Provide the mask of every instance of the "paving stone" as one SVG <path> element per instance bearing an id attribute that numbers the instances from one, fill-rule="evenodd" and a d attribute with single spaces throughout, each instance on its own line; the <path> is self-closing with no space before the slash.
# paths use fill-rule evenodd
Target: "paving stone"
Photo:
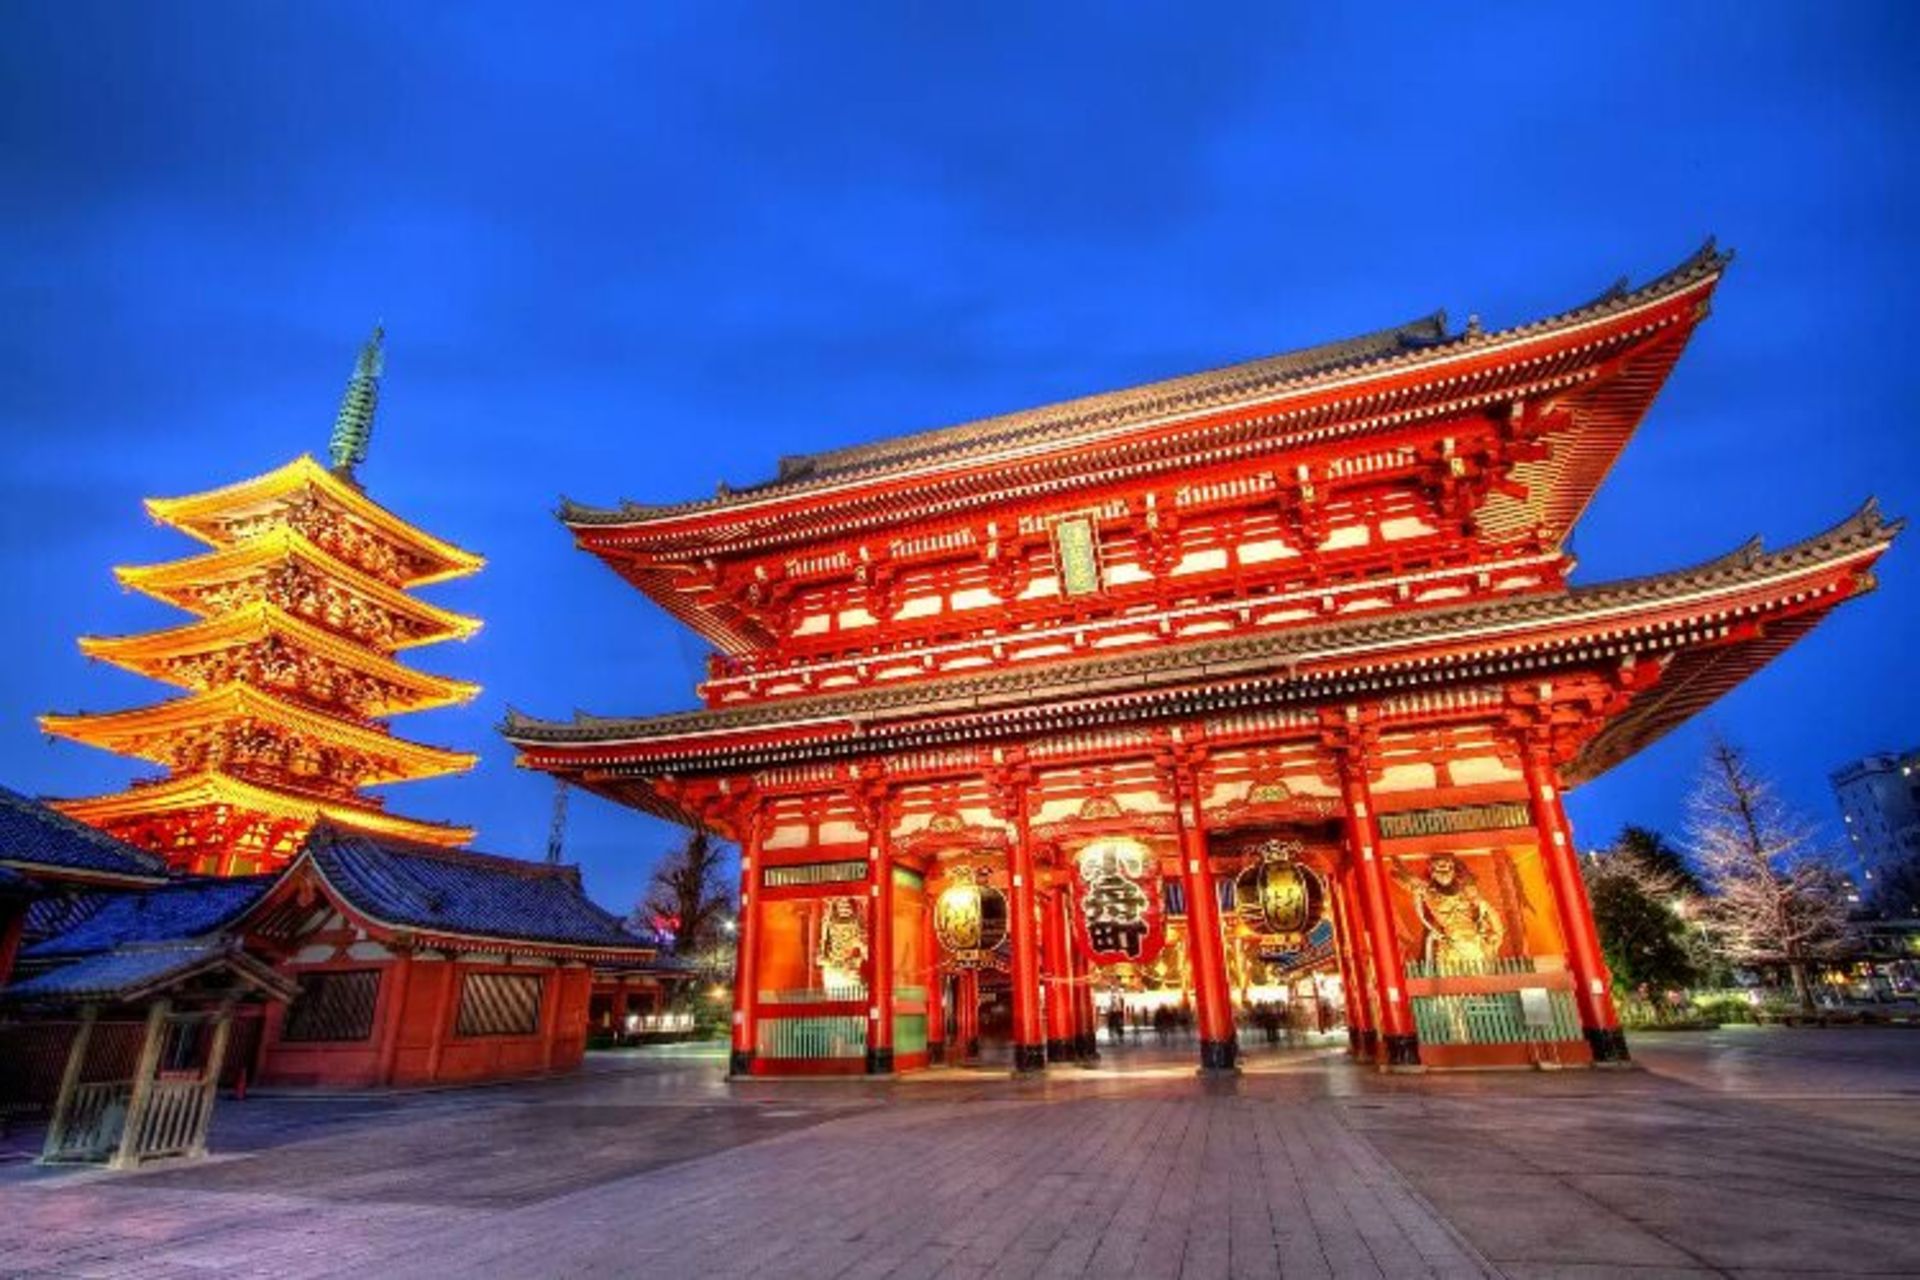
<path id="1" fill-rule="evenodd" d="M 757 1275 L 882 1280 L 934 1277 L 1591 1276 L 1894 1274 L 1920 1271 L 1920 1036 L 1787 1032 L 1663 1039 L 1641 1057 L 1653 1071 L 1382 1078 L 1321 1053 L 1259 1054 L 1237 1081 L 1200 1082 L 1185 1055 L 1112 1050 L 1102 1071 L 1053 1073 L 1041 1082 L 949 1071 L 892 1082 L 724 1084 L 717 1060 L 640 1055 L 601 1059 L 574 1079 L 403 1100 L 257 1099 L 220 1108 L 213 1161 L 119 1175 L 0 1166 L 0 1276 L 112 1277 L 703 1276 Z M 1848 1106 L 1850 1081 L 1870 1088 Z"/>

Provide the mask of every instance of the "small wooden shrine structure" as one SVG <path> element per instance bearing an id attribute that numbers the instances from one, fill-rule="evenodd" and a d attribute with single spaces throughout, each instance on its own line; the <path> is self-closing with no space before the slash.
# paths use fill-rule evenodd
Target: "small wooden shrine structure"
<path id="1" fill-rule="evenodd" d="M 43 974 L 0 992 L 6 1005 L 76 1013 L 78 1025 L 70 1040 L 41 1159 L 43 1163 L 84 1162 L 125 1169 L 156 1158 L 204 1156 L 218 1089 L 226 1063 L 236 1004 L 286 1001 L 296 992 L 293 982 L 231 944 L 201 943 L 125 947 Z M 139 1025 L 130 1059 L 95 1038 L 102 1016 Z"/>

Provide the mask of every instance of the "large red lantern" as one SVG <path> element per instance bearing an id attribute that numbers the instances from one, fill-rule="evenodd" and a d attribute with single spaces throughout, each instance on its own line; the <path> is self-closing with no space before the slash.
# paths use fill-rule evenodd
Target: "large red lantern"
<path id="1" fill-rule="evenodd" d="M 1146 846 L 1131 839 L 1101 839 L 1087 845 L 1073 858 L 1074 929 L 1078 945 L 1095 964 L 1149 964 L 1157 958 L 1166 940 L 1161 881 L 1156 862 Z"/>

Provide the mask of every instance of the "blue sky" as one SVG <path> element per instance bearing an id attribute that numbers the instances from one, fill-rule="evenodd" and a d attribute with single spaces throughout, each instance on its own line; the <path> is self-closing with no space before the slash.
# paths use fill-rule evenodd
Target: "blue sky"
<path id="1" fill-rule="evenodd" d="M 1893 513 L 1920 513 L 1911 300 L 1920 236 L 1918 13 L 1912 6 L 1656 5 L 1589 15 L 1570 6 L 1208 8 L 827 6 L 147 5 L 44 2 L 0 11 L 0 545 L 11 601 L 0 656 L 0 782 L 64 796 L 123 786 L 141 767 L 36 733 L 35 712 L 134 706 L 164 688 L 82 659 L 73 637 L 167 626 L 180 616 L 115 586 L 109 568 L 190 554 L 196 545 L 145 520 L 141 497 L 204 490 L 322 449 L 357 345 L 376 318 L 389 327 L 388 383 L 364 481 L 379 501 L 491 560 L 481 577 L 432 589 L 433 599 L 488 619 L 475 641 L 416 652 L 418 664 L 485 684 L 474 706 L 407 718 L 403 733 L 484 753 L 476 774 L 392 789 L 398 810 L 477 823 L 483 848 L 538 856 L 546 836 L 549 784 L 517 770 L 493 730 L 507 703 L 539 714 L 650 712 L 689 704 L 702 647 L 571 543 L 550 515 L 556 500 L 675 499 L 769 475 L 777 456 L 899 433 L 1345 336 L 1442 307 L 1504 326 L 1585 300 L 1623 273 L 1644 279 L 1716 234 L 1740 253 L 1709 320 L 1576 534 L 1585 582 L 1666 569 L 1718 554 L 1758 531 L 1777 544 L 1826 527 L 1876 492 Z M 1914 552 L 1901 546 L 1883 564 L 1883 591 L 1848 607 L 1712 713 L 1571 798 L 1583 842 L 1635 821 L 1675 827 L 1710 726 L 1745 744 L 1802 808 L 1828 819 L 1827 770 L 1865 751 L 1916 744 Z M 585 796 L 575 801 L 568 846 L 603 902 L 631 902 L 672 830 Z"/>

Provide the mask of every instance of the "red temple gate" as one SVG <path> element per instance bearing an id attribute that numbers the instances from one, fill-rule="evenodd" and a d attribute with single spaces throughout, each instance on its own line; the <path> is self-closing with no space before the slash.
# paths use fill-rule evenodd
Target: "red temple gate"
<path id="1" fill-rule="evenodd" d="M 1871 505 L 1829 532 L 1771 554 L 1754 545 L 1688 570 L 1622 583 L 1570 588 L 1566 537 L 1705 313 L 1728 259 L 1709 247 L 1655 282 L 1510 331 L 1449 333 L 1440 316 L 1319 348 L 917 436 L 786 461 L 770 483 L 676 506 L 565 510 L 576 540 L 716 646 L 698 712 L 643 718 L 511 719 L 505 730 L 526 765 L 740 842 L 742 921 L 733 1032 L 736 1073 L 890 1072 L 941 1060 L 951 1020 L 959 1057 L 978 1039 L 982 992 L 1007 985 L 1016 1070 L 1091 1052 L 1096 981 L 1177 993 L 1196 1021 L 1203 1067 L 1234 1066 L 1236 999 L 1286 963 L 1238 903 L 1236 885 L 1285 841 L 1312 875 L 1313 961 L 1339 977 L 1354 1054 L 1392 1067 L 1616 1061 L 1626 1054 L 1560 796 L 1648 743 L 1762 666 L 1841 601 L 1872 587 L 1871 566 L 1897 532 Z M 1005 898 L 1005 942 L 967 947 L 967 895 L 981 886 Z"/>

